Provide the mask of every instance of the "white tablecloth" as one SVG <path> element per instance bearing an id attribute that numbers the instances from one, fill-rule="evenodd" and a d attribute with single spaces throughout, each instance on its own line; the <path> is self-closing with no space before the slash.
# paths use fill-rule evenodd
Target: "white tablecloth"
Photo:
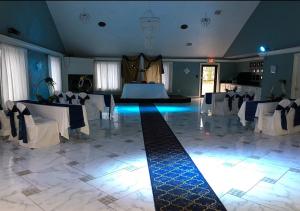
<path id="1" fill-rule="evenodd" d="M 27 103 L 24 103 L 28 108 L 33 116 L 40 116 L 44 118 L 51 119 L 57 121 L 59 128 L 60 135 L 66 138 L 67 139 L 69 139 L 69 132 L 68 130 L 70 126 L 69 108 L 67 107 L 52 106 Z M 87 114 L 85 106 L 82 106 L 84 120 L 85 126 L 81 128 L 80 127 L 80 132 L 89 135 L 89 125 L 87 117 Z"/>
<path id="2" fill-rule="evenodd" d="M 167 93 L 163 84 L 125 84 L 123 88 L 123 90 L 121 98 L 124 99 L 168 99 L 169 97 Z"/>

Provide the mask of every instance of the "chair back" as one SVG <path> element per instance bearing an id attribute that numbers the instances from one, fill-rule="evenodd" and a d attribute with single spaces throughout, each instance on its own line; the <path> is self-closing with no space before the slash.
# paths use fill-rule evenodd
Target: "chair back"
<path id="1" fill-rule="evenodd" d="M 286 107 L 290 106 L 291 102 L 289 99 L 284 99 L 282 100 L 277 104 L 284 108 L 288 108 Z"/>
<path id="2" fill-rule="evenodd" d="M 81 105 L 84 105 L 86 100 L 90 99 L 90 98 L 87 93 L 83 92 L 80 92 L 78 95 L 78 100 Z"/>
<path id="3" fill-rule="evenodd" d="M 7 100 L 6 102 L 6 106 L 11 112 L 13 109 L 15 104 L 11 101 L 9 100 Z"/>
<path id="4" fill-rule="evenodd" d="M 73 104 L 73 100 L 76 99 L 74 94 L 72 93 L 74 92 L 68 91 L 66 93 L 66 100 L 69 104 Z"/>

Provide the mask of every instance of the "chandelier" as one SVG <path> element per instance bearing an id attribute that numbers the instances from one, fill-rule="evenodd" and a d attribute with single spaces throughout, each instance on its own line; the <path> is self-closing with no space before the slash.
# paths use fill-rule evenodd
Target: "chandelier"
<path id="1" fill-rule="evenodd" d="M 87 24 L 89 22 L 90 18 L 90 14 L 83 12 L 79 14 L 79 19 L 83 24 Z"/>
<path id="2" fill-rule="evenodd" d="M 148 49 L 152 49 L 154 37 L 157 30 L 158 32 L 160 24 L 160 19 L 159 17 L 155 17 L 152 11 L 151 10 L 147 10 L 143 15 L 143 16 L 139 18 L 140 24 L 140 26 L 144 34 L 145 38 L 145 48 Z"/>
<path id="3" fill-rule="evenodd" d="M 201 22 L 202 26 L 206 28 L 207 26 L 208 28 L 209 23 L 210 25 L 211 19 L 209 17 L 208 18 L 206 13 L 205 15 L 202 19 L 201 17 Z"/>

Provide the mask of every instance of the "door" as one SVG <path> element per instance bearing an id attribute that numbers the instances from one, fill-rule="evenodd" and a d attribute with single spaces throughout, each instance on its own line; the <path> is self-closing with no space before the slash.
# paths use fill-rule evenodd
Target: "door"
<path id="1" fill-rule="evenodd" d="M 204 96 L 206 92 L 207 93 L 215 92 L 216 91 L 217 79 L 217 65 L 202 65 L 201 74 L 201 96 Z"/>

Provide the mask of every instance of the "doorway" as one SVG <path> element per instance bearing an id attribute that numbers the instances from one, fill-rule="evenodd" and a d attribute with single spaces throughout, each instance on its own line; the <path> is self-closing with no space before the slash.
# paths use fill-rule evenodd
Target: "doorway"
<path id="1" fill-rule="evenodd" d="M 206 94 L 204 93 L 209 93 L 216 92 L 217 84 L 217 70 L 218 66 L 216 65 L 202 65 L 201 68 L 201 82 L 200 80 L 201 87 L 200 92 L 202 97 Z"/>

